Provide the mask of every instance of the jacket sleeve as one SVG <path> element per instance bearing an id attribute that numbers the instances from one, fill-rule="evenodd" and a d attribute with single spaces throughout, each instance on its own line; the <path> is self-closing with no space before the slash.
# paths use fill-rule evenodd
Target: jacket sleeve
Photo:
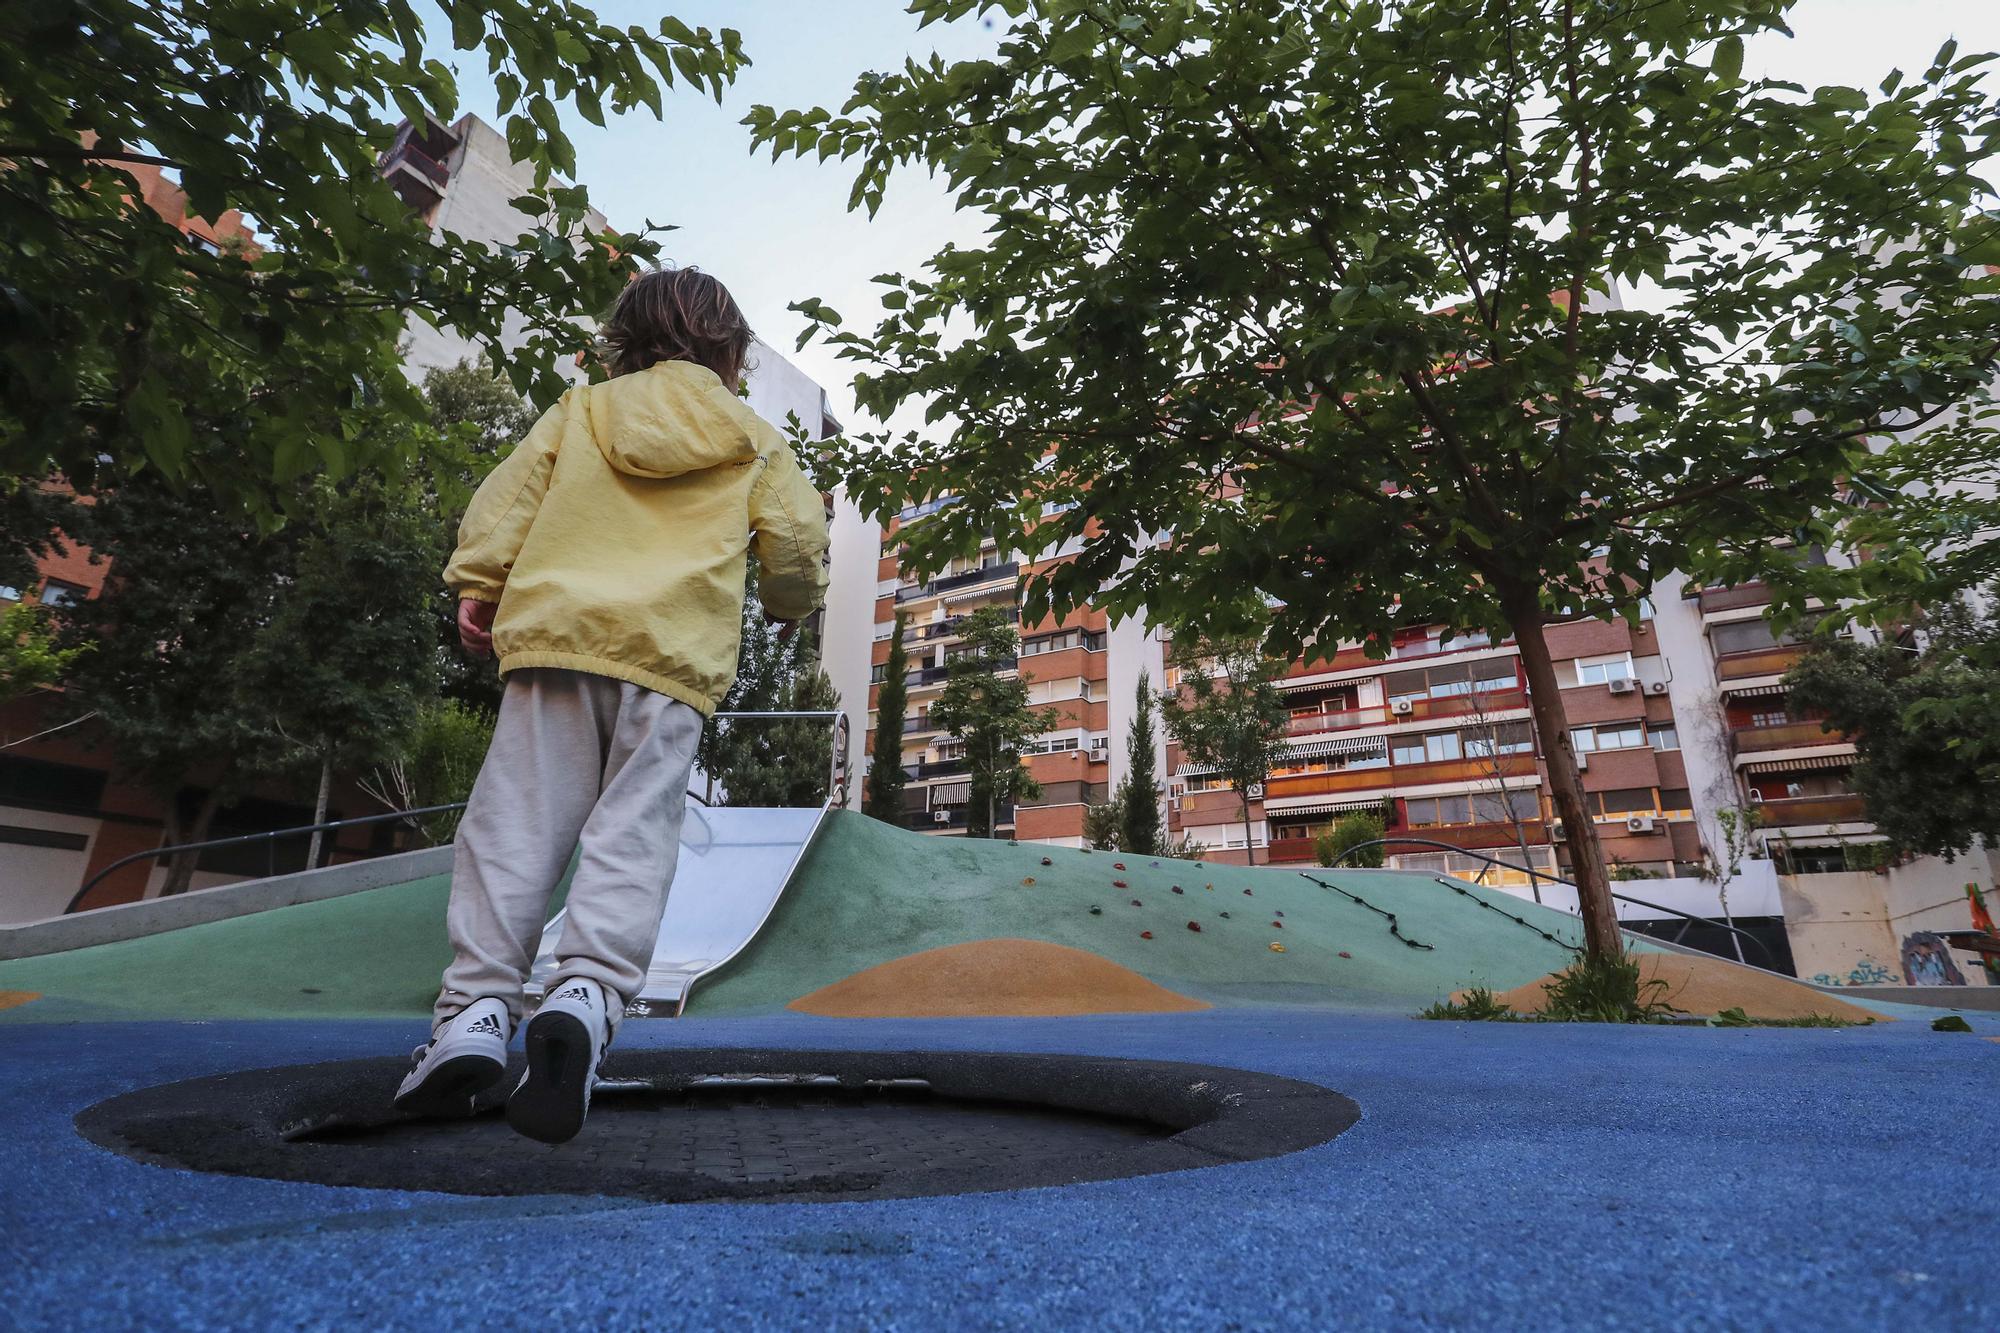
<path id="1" fill-rule="evenodd" d="M 802 471 L 788 442 L 781 440 L 769 452 L 751 494 L 752 549 L 759 566 L 759 596 L 767 612 L 778 620 L 802 620 L 823 604 L 828 578 L 826 564 L 829 542 L 823 499 Z"/>
<path id="2" fill-rule="evenodd" d="M 458 530 L 458 545 L 446 568 L 443 581 L 462 598 L 499 602 L 510 572 L 547 491 L 574 390 L 549 409 L 510 454 L 490 473 L 473 496 Z"/>

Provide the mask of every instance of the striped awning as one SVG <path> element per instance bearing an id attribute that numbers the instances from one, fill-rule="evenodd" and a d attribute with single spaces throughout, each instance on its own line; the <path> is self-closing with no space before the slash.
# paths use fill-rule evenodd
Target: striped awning
<path id="1" fill-rule="evenodd" d="M 1381 737 L 1337 737 L 1300 743 L 1289 744 L 1283 752 L 1286 758 L 1305 758 L 1338 755 L 1373 754 L 1386 755 L 1386 741 Z"/>
<path id="2" fill-rule="evenodd" d="M 1752 774 L 1851 768 L 1855 762 L 1855 755 L 1850 753 L 1805 756 L 1791 759 L 1754 762 L 1743 766 L 1743 771 Z"/>
<path id="3" fill-rule="evenodd" d="M 1182 764 L 1175 771 L 1175 776 L 1184 778 L 1188 777 L 1209 775 L 1215 771 L 1212 766 L 1192 764 Z"/>
<path id="4" fill-rule="evenodd" d="M 1268 819 L 1281 819 L 1298 816 L 1380 811 L 1385 803 L 1383 796 L 1370 799 L 1322 800 L 1280 809 L 1273 809 L 1267 804 L 1266 813 Z"/>
<path id="5" fill-rule="evenodd" d="M 1737 698 L 1775 696 L 1787 694 L 1789 689 L 1781 682 L 1769 682 L 1765 683 L 1736 686 L 1725 684 L 1721 691 L 1724 697 Z"/>

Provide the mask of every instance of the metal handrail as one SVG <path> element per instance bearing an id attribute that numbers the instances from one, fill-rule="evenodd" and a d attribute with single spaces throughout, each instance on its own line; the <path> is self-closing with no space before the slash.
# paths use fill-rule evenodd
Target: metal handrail
<path id="1" fill-rule="evenodd" d="M 457 802 L 411 810 L 405 810 L 196 842 L 161 846 L 124 856 L 106 865 L 85 881 L 63 910 L 65 915 L 80 910 L 79 906 L 88 893 L 113 872 L 135 862 L 187 852 L 242 845 L 285 837 L 400 820 L 464 809 L 467 802 Z"/>
<path id="2" fill-rule="evenodd" d="M 1446 842 L 1421 838 L 1388 837 L 1359 843 L 1343 852 L 1337 860 L 1344 860 L 1355 853 L 1369 848 L 1394 844 L 1426 847 L 1464 855 L 1482 862 L 1487 866 L 1521 871 L 1534 878 L 1575 890 L 1577 886 L 1572 882 L 1525 865 L 1521 866 Z M 1684 924 L 1668 943 L 1683 947 L 1681 943 L 1689 926 L 1698 923 L 1715 927 L 1754 944 L 1772 966 L 1768 970 L 1777 971 L 1777 956 L 1763 940 L 1730 924 L 1612 891 L 1610 895 L 1614 900 L 1681 918 Z"/>
<path id="3" fill-rule="evenodd" d="M 77 912 L 90 891 L 115 871 L 139 861 L 287 837 L 464 810 L 468 802 L 458 802 L 188 843 L 166 845 L 133 853 L 109 863 L 85 881 L 64 907 L 64 915 Z M 829 777 L 828 806 L 844 809 L 847 794 L 846 749 L 851 724 L 843 710 L 816 711 L 749 711 L 712 714 L 715 720 L 759 719 L 830 720 L 835 721 L 833 751 Z M 703 804 L 707 803 L 690 789 L 689 797 Z"/>

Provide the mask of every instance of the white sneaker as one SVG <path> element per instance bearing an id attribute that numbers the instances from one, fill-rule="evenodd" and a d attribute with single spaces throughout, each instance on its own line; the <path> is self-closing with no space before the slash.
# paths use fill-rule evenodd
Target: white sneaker
<path id="1" fill-rule="evenodd" d="M 398 1110 L 437 1119 L 471 1115 L 477 1093 L 499 1080 L 504 1075 L 512 1021 L 506 1005 L 499 999 L 482 997 L 437 1027 L 430 1042 L 411 1052 L 416 1065 L 402 1083 L 394 1101 Z"/>
<path id="2" fill-rule="evenodd" d="M 575 1137 L 584 1124 L 599 1066 L 610 1041 L 611 1025 L 606 994 L 598 983 L 581 977 L 557 982 L 525 1029 L 527 1072 L 506 1105 L 507 1120 L 517 1132 L 543 1142 L 560 1143 Z"/>

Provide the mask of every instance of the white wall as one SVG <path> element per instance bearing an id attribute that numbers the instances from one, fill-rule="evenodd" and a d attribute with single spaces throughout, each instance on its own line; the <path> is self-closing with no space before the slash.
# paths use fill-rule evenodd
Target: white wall
<path id="1" fill-rule="evenodd" d="M 876 598 L 875 575 L 880 555 L 881 533 L 879 525 L 864 516 L 844 491 L 836 491 L 831 536 L 831 569 L 824 624 L 823 663 L 837 691 L 851 731 L 848 757 L 850 806 L 858 808 L 866 768 L 865 735 L 868 725 L 868 698 Z"/>

